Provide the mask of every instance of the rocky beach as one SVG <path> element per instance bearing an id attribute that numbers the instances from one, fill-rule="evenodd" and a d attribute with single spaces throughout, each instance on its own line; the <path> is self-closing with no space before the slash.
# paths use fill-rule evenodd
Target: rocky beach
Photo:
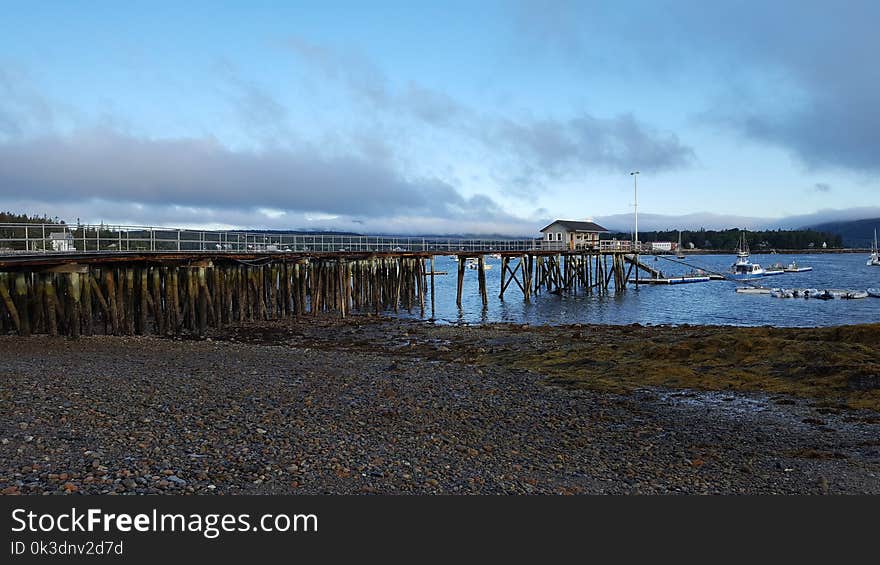
<path id="1" fill-rule="evenodd" d="M 344 320 L 321 316 L 277 323 L 244 324 L 213 332 L 208 339 L 97 336 L 78 339 L 0 336 L 0 488 L 3 494 L 593 494 L 880 493 L 880 366 L 875 349 L 880 325 L 800 329 L 705 327 L 579 326 L 537 327 L 503 324 L 460 326 L 356 315 Z"/>

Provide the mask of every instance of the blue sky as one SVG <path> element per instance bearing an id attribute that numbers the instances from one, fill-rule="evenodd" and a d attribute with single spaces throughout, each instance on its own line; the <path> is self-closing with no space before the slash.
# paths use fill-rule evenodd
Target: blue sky
<path id="1" fill-rule="evenodd" d="M 876 2 L 742 2 L 732 5 L 682 2 L 354 2 L 350 3 L 234 2 L 58 2 L 4 3 L 0 31 L 0 208 L 95 221 L 143 224 L 336 229 L 409 233 L 531 233 L 551 217 L 594 218 L 625 226 L 633 202 L 631 170 L 640 169 L 639 211 L 662 227 L 776 224 L 878 214 L 880 100 L 880 40 L 872 28 L 880 18 Z"/>

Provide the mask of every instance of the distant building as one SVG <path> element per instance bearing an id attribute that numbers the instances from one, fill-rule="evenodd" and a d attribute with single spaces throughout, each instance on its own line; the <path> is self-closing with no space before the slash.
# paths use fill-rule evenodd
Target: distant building
<path id="1" fill-rule="evenodd" d="M 651 250 L 656 251 L 671 252 L 677 246 L 671 242 L 666 242 L 663 241 L 659 242 L 651 242 Z"/>
<path id="2" fill-rule="evenodd" d="M 51 244 L 51 251 L 58 251 L 67 252 L 75 250 L 73 235 L 68 232 L 51 232 L 49 235 L 49 240 Z"/>
<path id="3" fill-rule="evenodd" d="M 546 242 L 551 242 L 563 244 L 569 249 L 577 249 L 599 247 L 599 233 L 608 233 L 607 229 L 591 221 L 557 220 L 540 230 L 543 235 L 542 240 Z"/>

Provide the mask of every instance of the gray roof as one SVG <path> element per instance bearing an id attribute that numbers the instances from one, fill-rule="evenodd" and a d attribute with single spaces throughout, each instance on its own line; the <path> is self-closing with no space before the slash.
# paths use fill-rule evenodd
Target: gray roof
<path id="1" fill-rule="evenodd" d="M 563 226 L 570 231 L 581 232 L 600 232 L 607 233 L 610 231 L 594 222 L 584 221 L 562 220 L 556 220 L 547 226 L 541 229 L 542 232 L 557 223 Z"/>

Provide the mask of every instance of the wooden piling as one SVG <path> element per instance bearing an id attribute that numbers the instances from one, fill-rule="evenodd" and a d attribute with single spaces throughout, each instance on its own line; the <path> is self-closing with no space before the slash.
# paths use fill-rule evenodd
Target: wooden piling
<path id="1" fill-rule="evenodd" d="M 20 322 L 20 334 L 26 337 L 31 335 L 31 330 L 30 317 L 28 305 L 27 278 L 25 273 L 19 271 L 15 278 L 15 300 Z"/>

